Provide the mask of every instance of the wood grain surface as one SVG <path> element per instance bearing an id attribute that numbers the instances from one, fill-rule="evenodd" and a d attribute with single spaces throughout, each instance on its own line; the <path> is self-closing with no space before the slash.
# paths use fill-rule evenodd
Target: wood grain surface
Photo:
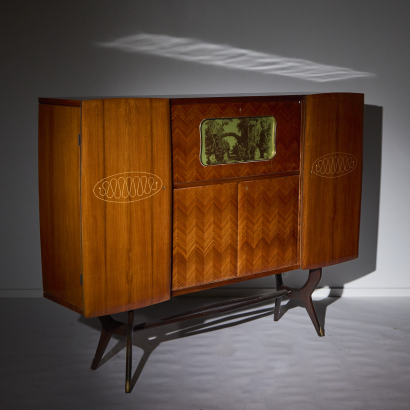
<path id="1" fill-rule="evenodd" d="M 273 276 L 280 273 L 293 271 L 294 270 L 300 269 L 300 264 L 290 266 L 286 266 L 286 269 L 282 268 L 264 272 L 254 273 L 248 275 L 225 279 L 219 281 L 206 283 L 206 284 L 176 290 L 172 290 L 171 297 L 182 295 L 205 290 L 223 286 L 242 282 L 255 279 L 269 276 Z M 276 283 L 272 277 L 272 284 Z"/>
<path id="2" fill-rule="evenodd" d="M 245 276 L 260 272 L 269 271 L 298 264 L 298 253 L 299 191 L 299 176 L 294 176 L 288 177 L 241 182 L 238 187 L 238 195 L 239 199 L 238 210 L 238 276 Z"/>
<path id="3" fill-rule="evenodd" d="M 358 254 L 360 214 L 362 170 L 363 128 L 363 116 L 364 96 L 360 94 L 347 94 L 333 94 L 311 95 L 306 97 L 306 117 L 303 156 L 302 193 L 302 269 L 310 269 L 326 266 L 356 258 Z"/>
<path id="4" fill-rule="evenodd" d="M 236 276 L 237 264 L 237 183 L 180 189 L 174 191 L 173 220 L 173 264 L 172 289 L 176 290 L 200 285 Z"/>
<path id="5" fill-rule="evenodd" d="M 363 95 L 346 93 L 287 97 L 212 98 L 168 99 L 132 98 L 128 99 L 68 100 L 41 99 L 39 109 L 39 171 L 40 227 L 44 296 L 89 317 L 106 315 L 152 305 L 176 295 L 297 269 L 315 269 L 358 257 L 363 143 Z M 200 164 L 199 124 L 206 118 L 260 116 L 273 115 L 277 120 L 276 156 L 269 161 L 210 166 Z M 129 196 L 117 197 L 108 194 L 112 181 L 129 174 L 154 175 L 159 189 L 149 190 L 138 200 Z M 81 132 L 81 148 L 77 143 Z"/>
<path id="6" fill-rule="evenodd" d="M 172 203 L 169 101 L 165 99 L 106 99 L 84 101 L 82 125 L 82 159 L 81 182 L 83 263 L 85 317 L 99 316 L 143 307 L 169 299 L 171 286 Z M 103 200 L 95 195 L 93 191 L 97 183 L 105 178 L 127 172 L 142 172 L 154 174 L 161 179 L 164 187 L 154 195 L 138 201 L 119 202 Z"/>
<path id="7" fill-rule="evenodd" d="M 80 214 L 80 152 L 78 142 L 81 120 L 81 109 L 76 107 L 47 105 L 39 104 L 38 157 L 40 226 L 43 289 L 45 296 L 78 312 L 83 312 L 83 294 L 80 280 L 81 270 L 81 237 Z"/>
<path id="8" fill-rule="evenodd" d="M 181 183 L 247 176 L 299 170 L 300 158 L 300 143 L 301 109 L 300 101 L 279 101 L 275 99 L 271 101 L 262 101 L 240 102 L 234 99 L 232 103 L 224 99 L 218 104 L 217 99 L 211 100 L 204 100 L 198 99 L 190 104 L 173 102 L 171 106 L 173 155 L 173 179 L 174 185 Z M 266 116 L 273 115 L 277 121 L 276 140 L 276 154 L 271 160 L 255 162 L 210 166 L 203 166 L 200 161 L 200 136 L 199 127 L 202 120 L 209 118 Z"/>

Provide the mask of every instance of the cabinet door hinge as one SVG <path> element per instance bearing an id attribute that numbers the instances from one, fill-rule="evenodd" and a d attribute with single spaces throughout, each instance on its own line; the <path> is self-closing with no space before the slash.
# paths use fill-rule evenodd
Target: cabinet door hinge
<path id="1" fill-rule="evenodd" d="M 81 146 L 81 134 L 78 134 L 78 145 Z"/>
<path id="2" fill-rule="evenodd" d="M 83 274 L 80 274 L 80 284 L 83 285 Z"/>

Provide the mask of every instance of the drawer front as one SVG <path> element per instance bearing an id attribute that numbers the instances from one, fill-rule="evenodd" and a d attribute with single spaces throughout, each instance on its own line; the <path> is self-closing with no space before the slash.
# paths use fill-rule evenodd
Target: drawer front
<path id="1" fill-rule="evenodd" d="M 299 171 L 300 165 L 301 105 L 299 101 L 242 101 L 206 102 L 191 100 L 191 102 L 171 103 L 173 159 L 173 184 L 187 183 L 216 180 L 220 179 L 261 175 L 292 171 Z M 251 117 L 263 117 L 272 115 L 276 121 L 276 154 L 272 159 L 263 161 L 203 166 L 200 159 L 201 151 L 200 124 L 205 119 Z"/>
<path id="2" fill-rule="evenodd" d="M 284 177 L 244 182 L 238 184 L 238 276 L 244 276 L 298 264 L 298 228 L 299 208 L 298 204 L 299 190 L 299 176 L 294 176 Z"/>
<path id="3" fill-rule="evenodd" d="M 174 190 L 173 217 L 173 259 L 172 290 L 183 289 L 235 277 L 237 270 L 237 183 L 215 185 Z"/>

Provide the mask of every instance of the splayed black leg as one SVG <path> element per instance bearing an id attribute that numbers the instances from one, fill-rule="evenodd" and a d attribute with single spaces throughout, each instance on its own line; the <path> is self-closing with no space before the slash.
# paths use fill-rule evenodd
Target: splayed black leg
<path id="1" fill-rule="evenodd" d="M 126 333 L 127 340 L 126 363 L 126 377 L 125 392 L 130 393 L 132 389 L 131 384 L 132 361 L 132 348 L 133 338 L 134 324 L 133 326 L 134 318 L 134 310 L 128 312 L 128 321 Z"/>
<path id="2" fill-rule="evenodd" d="M 125 325 L 122 323 L 113 319 L 110 315 L 98 317 L 102 325 L 101 333 L 95 356 L 92 362 L 91 369 L 96 370 L 102 358 L 110 340 L 113 334 L 125 336 Z"/>
<path id="3" fill-rule="evenodd" d="M 282 297 L 279 297 L 275 299 L 275 300 L 274 321 L 278 321 L 280 317 L 280 310 Z M 276 288 L 277 290 L 282 289 L 283 285 L 283 280 L 281 272 L 280 274 L 275 275 L 276 283 Z"/>
<path id="4" fill-rule="evenodd" d="M 300 300 L 304 305 L 311 319 L 317 333 L 321 337 L 325 335 L 324 329 L 321 326 L 317 317 L 312 298 L 312 293 L 316 288 L 320 281 L 322 274 L 322 268 L 315 269 L 311 269 L 309 272 L 309 276 L 305 284 L 299 289 L 291 288 L 283 285 L 282 277 L 278 278 L 279 276 L 277 274 L 277 290 L 286 290 L 290 292 L 286 296 L 292 299 Z M 276 311 L 276 305 L 275 308 L 275 321 L 276 319 L 276 313 L 279 315 Z"/>

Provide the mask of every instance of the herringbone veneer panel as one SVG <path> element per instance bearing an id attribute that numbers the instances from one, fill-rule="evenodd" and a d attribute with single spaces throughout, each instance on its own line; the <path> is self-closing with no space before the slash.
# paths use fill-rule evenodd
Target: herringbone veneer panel
<path id="1" fill-rule="evenodd" d="M 173 184 L 188 182 L 266 174 L 299 170 L 300 156 L 301 110 L 299 101 L 274 101 L 270 102 L 228 103 L 207 103 L 175 104 L 171 106 L 172 124 L 173 166 Z M 203 166 L 200 162 L 200 134 L 199 127 L 202 120 L 209 118 L 216 118 L 262 116 L 270 116 L 274 116 L 277 122 L 276 137 L 276 154 L 271 160 L 255 162 L 210 166 Z"/>
<path id="2" fill-rule="evenodd" d="M 172 286 L 173 290 L 186 288 L 229 278 L 236 276 L 237 266 L 237 183 L 215 185 L 174 190 L 173 221 L 173 265 Z"/>
<path id="3" fill-rule="evenodd" d="M 299 180 L 298 176 L 285 177 L 243 182 L 238 185 L 239 208 L 238 215 L 238 276 L 243 276 L 293 265 L 298 264 L 298 202 Z"/>

